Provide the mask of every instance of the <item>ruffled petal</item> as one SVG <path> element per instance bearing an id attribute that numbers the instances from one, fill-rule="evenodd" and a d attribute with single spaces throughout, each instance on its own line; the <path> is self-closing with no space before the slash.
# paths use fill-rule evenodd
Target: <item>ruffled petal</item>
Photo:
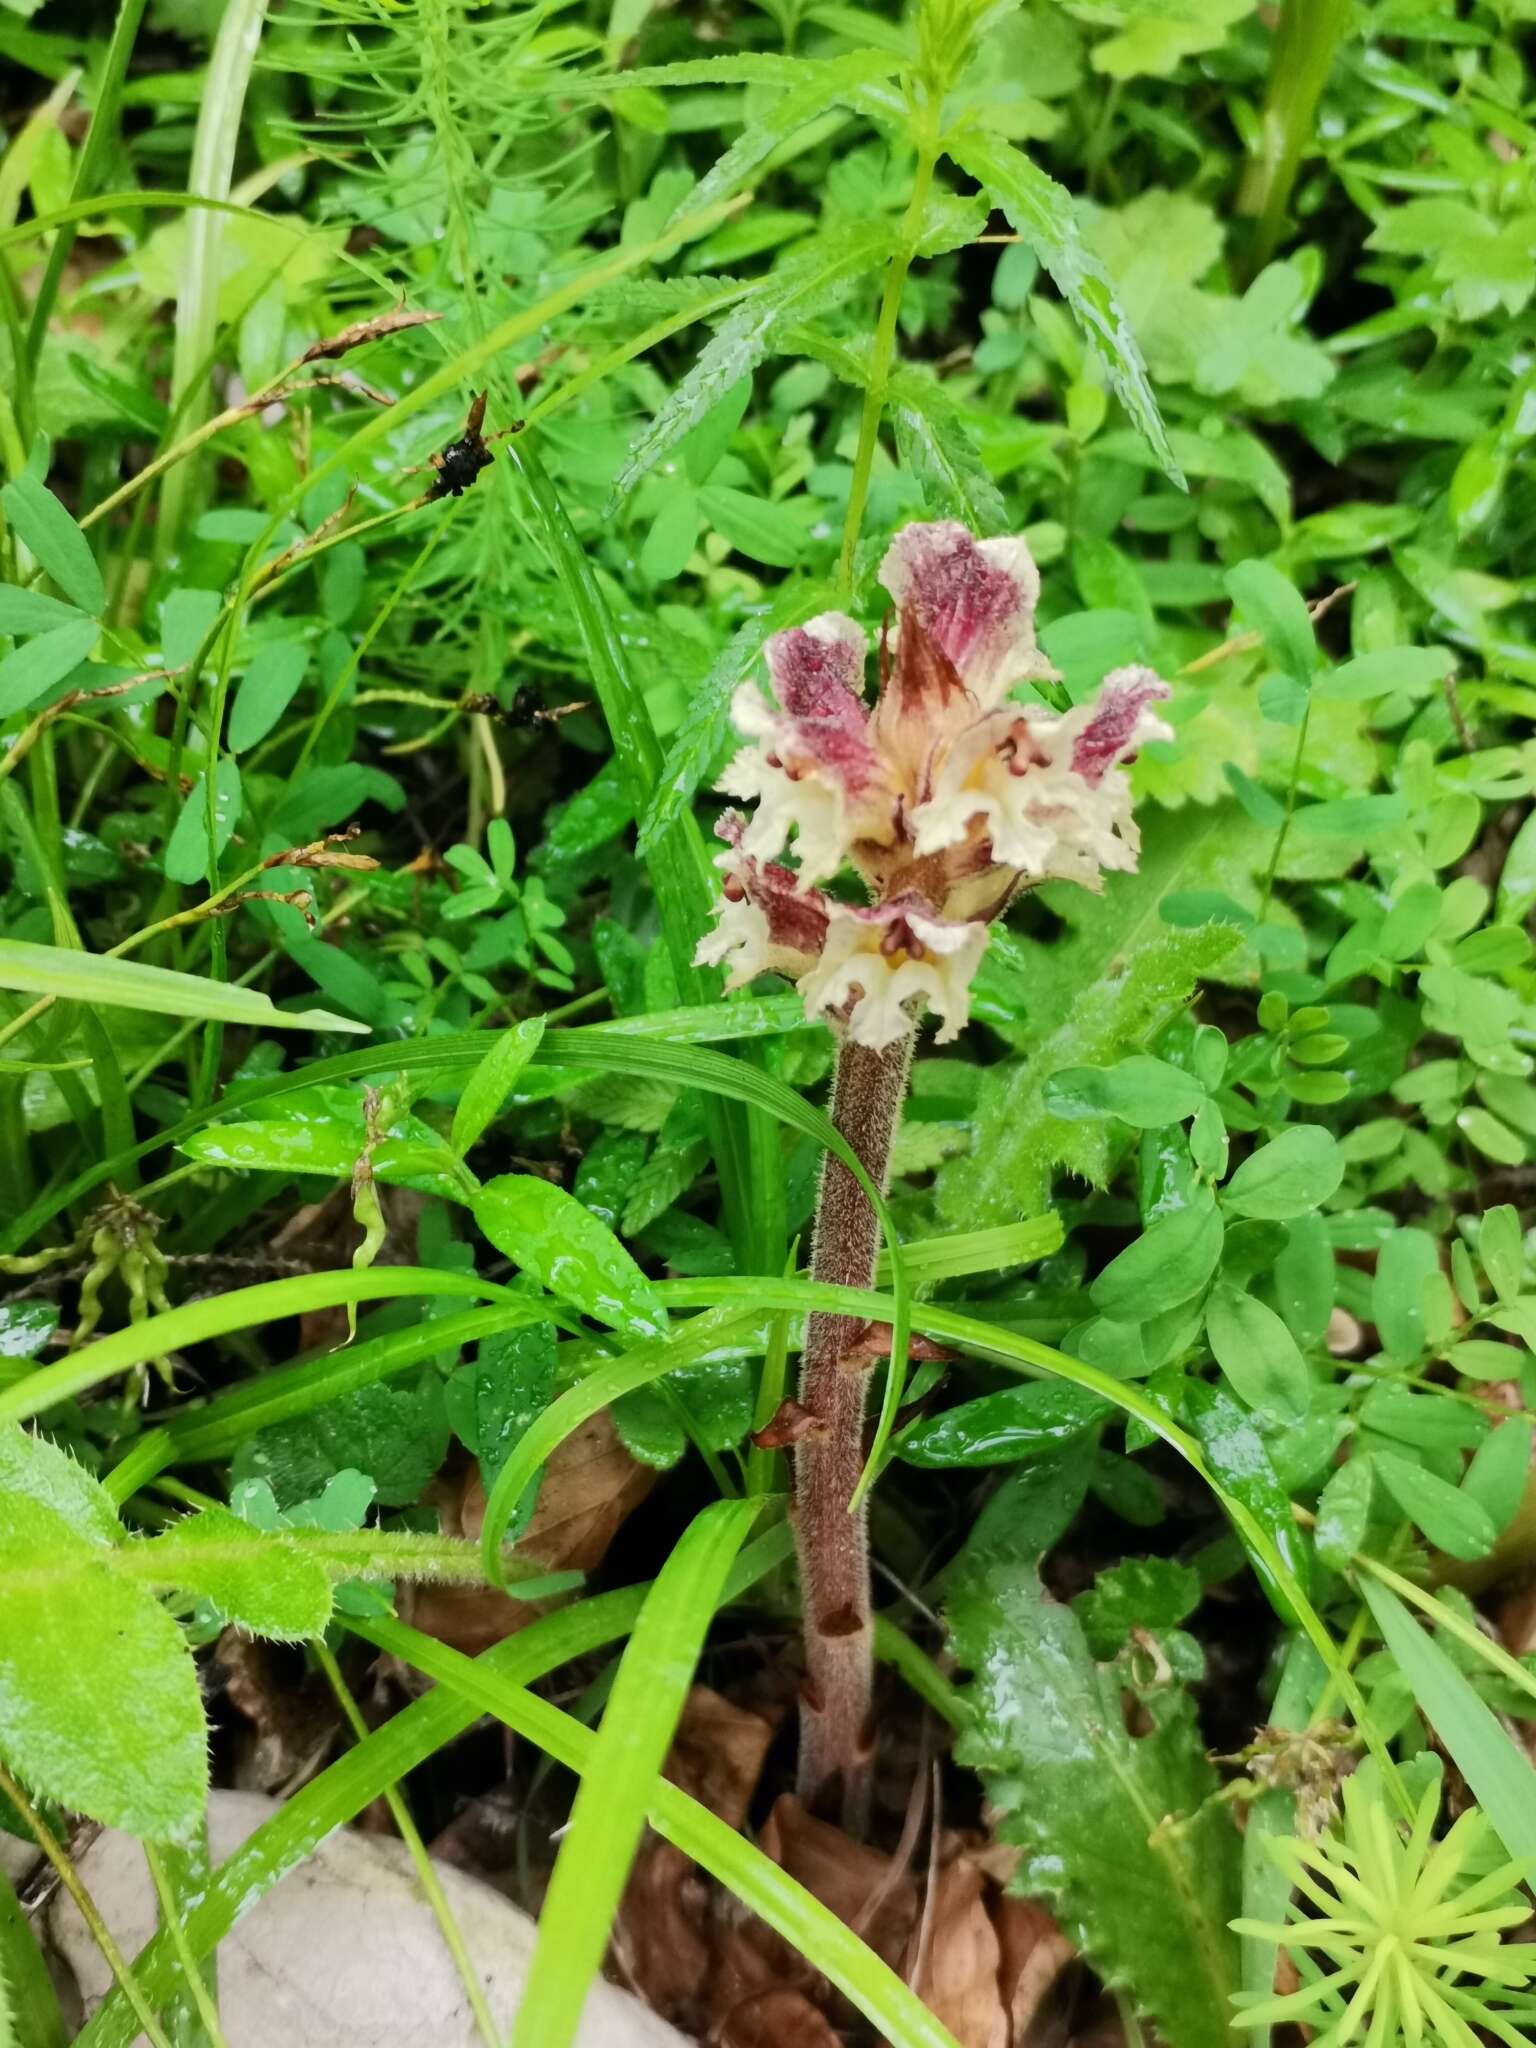
<path id="1" fill-rule="evenodd" d="M 798 740 L 816 758 L 835 762 L 850 783 L 869 779 L 877 768 L 866 735 L 868 712 L 862 693 L 867 644 L 863 630 L 848 616 L 834 612 L 820 615 L 804 625 L 769 637 L 764 650 L 774 693 L 786 719 L 793 721 Z"/>
<path id="2" fill-rule="evenodd" d="M 762 972 L 773 971 L 794 979 L 804 974 L 821 954 L 828 926 L 828 902 L 819 891 L 804 889 L 799 875 L 778 864 L 754 860 L 747 848 L 750 828 L 738 813 L 727 812 L 715 828 L 729 849 L 717 862 L 725 872 L 722 894 L 715 906 L 715 926 L 700 939 L 693 959 L 696 965 L 724 965 L 727 970 L 726 990 L 740 987 Z"/>
<path id="3" fill-rule="evenodd" d="M 732 722 L 753 744 L 738 753 L 727 767 L 720 786 L 726 793 L 759 806 L 744 843 L 746 853 L 759 860 L 773 860 L 792 839 L 802 881 L 810 885 L 835 875 L 859 840 L 888 838 L 894 828 L 895 799 L 885 784 L 882 763 L 868 733 L 869 713 L 860 693 L 867 642 L 861 629 L 842 613 L 827 613 L 800 627 L 771 637 L 765 650 L 777 701 L 770 704 L 753 684 L 741 685 L 732 701 Z"/>
<path id="4" fill-rule="evenodd" d="M 1133 665 L 1114 670 L 1105 678 L 1089 720 L 1075 738 L 1071 767 L 1091 786 L 1098 786 L 1110 769 L 1131 757 L 1141 746 L 1155 740 L 1172 740 L 1173 730 L 1153 713 L 1150 706 L 1171 696 L 1170 686 L 1148 666 Z"/>
<path id="5" fill-rule="evenodd" d="M 962 846 L 979 834 L 989 842 L 992 860 L 1016 870 L 1028 884 L 1056 878 L 1098 889 L 1102 870 L 1133 870 L 1139 845 L 1128 782 L 1119 766 L 1143 744 L 1172 734 L 1149 707 L 1168 694 L 1168 686 L 1146 668 L 1115 671 L 1096 700 L 1058 716 L 1036 707 L 1001 708 L 975 721 L 944 750 L 931 779 L 931 793 L 908 820 L 919 859 Z"/>
<path id="6" fill-rule="evenodd" d="M 997 702 L 1013 685 L 1053 673 L 1035 642 L 1034 617 L 1040 589 L 1038 570 L 1022 537 L 977 541 L 958 521 L 909 525 L 896 537 L 881 567 L 880 580 L 895 602 L 899 620 L 895 657 L 897 670 L 923 658 L 916 643 L 919 635 L 941 654 L 961 686 L 985 708 Z M 914 679 L 907 678 L 903 696 L 910 696 Z"/>
<path id="7" fill-rule="evenodd" d="M 942 1021 L 936 1042 L 950 1042 L 968 1022 L 970 985 L 987 941 L 986 924 L 942 920 L 917 909 L 909 902 L 897 901 L 866 909 L 832 903 L 828 907 L 828 931 L 821 958 L 799 983 L 810 1016 L 847 1011 L 846 1028 L 853 1041 L 876 1051 L 902 1040 L 913 1027 L 916 1003 L 923 1002 Z"/>

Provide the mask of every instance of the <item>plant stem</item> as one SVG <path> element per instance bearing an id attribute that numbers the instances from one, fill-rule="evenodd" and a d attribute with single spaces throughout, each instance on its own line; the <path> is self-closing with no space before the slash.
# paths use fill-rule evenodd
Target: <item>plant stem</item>
<path id="1" fill-rule="evenodd" d="M 1251 268 L 1255 273 L 1269 261 L 1280 238 L 1290 198 L 1303 155 L 1314 134 L 1317 105 L 1330 72 L 1336 48 L 1350 14 L 1350 0 L 1284 0 L 1274 36 L 1257 150 L 1251 161 L 1238 196 L 1238 211 L 1258 218 Z"/>
<path id="2" fill-rule="evenodd" d="M 111 40 L 96 88 L 97 97 L 86 136 L 77 158 L 70 196 L 71 203 L 91 198 L 100 186 L 102 173 L 117 135 L 122 92 L 130 57 L 145 10 L 146 0 L 122 0 Z M 34 301 L 26 344 L 26 369 L 29 380 L 35 373 L 63 274 L 80 228 L 74 219 L 56 229 Z"/>
<path id="3" fill-rule="evenodd" d="M 845 1826 L 858 1831 L 868 1814 L 873 1648 L 866 1510 L 850 1508 L 862 1469 L 866 1389 L 873 1360 L 852 1353 L 867 1326 L 859 1319 L 816 1312 L 808 1318 L 802 1358 L 801 1404 L 818 1426 L 796 1447 L 794 1517 L 801 1579 L 806 1672 L 801 1705 L 799 1793 L 810 1806 L 840 1806 Z M 878 1053 L 844 1038 L 838 1053 L 831 1108 L 832 1120 L 883 1192 L 912 1058 L 913 1034 Z M 879 1222 L 862 1188 L 844 1165 L 830 1154 L 823 1165 L 811 1272 L 818 1281 L 861 1289 L 873 1285 L 880 1243 Z"/>
<path id="4" fill-rule="evenodd" d="M 1266 918 L 1279 866 L 1294 818 L 1300 775 L 1308 737 L 1312 699 L 1309 691 L 1297 739 L 1286 795 L 1284 818 L 1277 830 L 1274 845 L 1261 888 L 1260 921 Z"/>
<path id="5" fill-rule="evenodd" d="M 871 477 L 879 429 L 894 352 L 901 298 L 919 240 L 937 156 L 936 145 L 927 133 L 919 141 L 914 179 L 900 241 L 890 261 L 875 334 L 840 553 L 839 584 L 845 593 L 852 590 L 856 549 Z"/>
<path id="6" fill-rule="evenodd" d="M 15 1808 L 81 1914 L 87 1928 L 139 2022 L 142 2032 L 154 2048 L 171 2048 L 167 2038 L 127 1962 L 68 1855 L 5 1766 L 0 1763 L 0 1790 Z"/>
<path id="7" fill-rule="evenodd" d="M 386 1785 L 382 1794 L 413 1862 L 421 1888 L 433 1912 L 463 1986 L 484 2048 L 499 2048 L 500 2038 L 478 1973 L 475 1968 L 436 1869 L 397 1784 Z M 321 1638 L 313 1646 L 314 1655 L 357 1742 L 363 1742 L 370 1733 L 334 1656 Z"/>

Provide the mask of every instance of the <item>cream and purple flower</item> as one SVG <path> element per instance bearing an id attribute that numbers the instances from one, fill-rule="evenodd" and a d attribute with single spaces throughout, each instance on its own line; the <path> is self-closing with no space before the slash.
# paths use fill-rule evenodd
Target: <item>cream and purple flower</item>
<path id="1" fill-rule="evenodd" d="M 1039 575 L 1022 538 L 978 541 L 959 523 L 912 524 L 894 540 L 879 574 L 896 610 L 879 648 L 880 686 L 873 708 L 863 698 L 867 637 L 850 617 L 830 612 L 768 641 L 771 702 L 752 684 L 737 691 L 732 720 L 749 743 L 728 765 L 721 788 L 757 809 L 722 819 L 724 887 L 715 928 L 699 943 L 698 963 L 726 965 L 731 988 L 770 968 L 795 980 L 812 1015 L 825 1014 L 860 1044 L 878 1049 L 902 1039 L 922 1002 L 941 1020 L 940 1042 L 954 1038 L 967 1021 L 970 987 L 990 923 L 1020 890 L 1056 878 L 1099 889 L 1103 871 L 1135 869 L 1139 843 L 1124 766 L 1146 742 L 1172 737 L 1151 707 L 1170 691 L 1149 668 L 1125 667 L 1107 676 L 1096 700 L 1061 713 L 1009 699 L 1015 687 L 1054 676 L 1034 637 Z M 851 864 L 873 900 L 855 907 L 817 887 Z"/>

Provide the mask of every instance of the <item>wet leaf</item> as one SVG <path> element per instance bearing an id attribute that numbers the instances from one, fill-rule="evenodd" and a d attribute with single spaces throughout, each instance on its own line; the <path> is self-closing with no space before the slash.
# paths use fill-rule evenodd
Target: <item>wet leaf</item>
<path id="1" fill-rule="evenodd" d="M 478 1225 L 493 1245 L 552 1293 L 609 1326 L 639 1337 L 664 1337 L 668 1327 L 666 1313 L 653 1288 L 618 1239 L 575 1197 L 538 1176 L 511 1174 L 486 1183 L 472 1204 Z"/>

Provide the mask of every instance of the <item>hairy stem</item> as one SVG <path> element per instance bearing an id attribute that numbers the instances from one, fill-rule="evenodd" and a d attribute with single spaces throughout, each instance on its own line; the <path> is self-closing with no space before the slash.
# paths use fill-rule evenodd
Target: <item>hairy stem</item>
<path id="1" fill-rule="evenodd" d="M 840 1808 L 845 1825 L 858 1830 L 867 1815 L 870 1759 L 873 1651 L 866 1512 L 849 1508 L 862 1470 L 866 1390 L 873 1360 L 856 1349 L 867 1327 L 860 1319 L 818 1313 L 808 1319 L 802 1362 L 801 1405 L 813 1422 L 795 1453 L 795 1526 L 802 1590 L 806 1675 L 801 1706 L 799 1791 L 809 1805 Z M 884 1190 L 910 1067 L 913 1035 L 879 1053 L 843 1039 L 838 1056 L 832 1100 L 832 1119 L 877 1185 Z M 873 1284 L 880 1242 L 879 1222 L 863 1190 L 842 1162 L 829 1155 L 824 1164 L 818 1203 L 812 1271 L 816 1280 L 865 1289 Z"/>

